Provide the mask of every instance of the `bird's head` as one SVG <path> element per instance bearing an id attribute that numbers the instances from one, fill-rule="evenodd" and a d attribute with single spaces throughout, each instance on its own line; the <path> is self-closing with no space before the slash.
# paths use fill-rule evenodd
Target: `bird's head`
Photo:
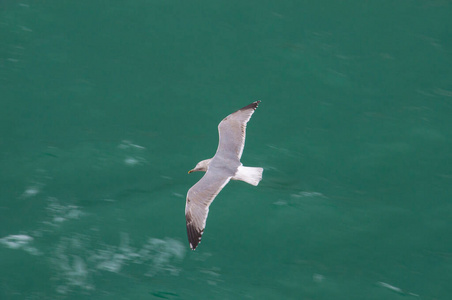
<path id="1" fill-rule="evenodd" d="M 210 163 L 211 159 L 207 159 L 199 162 L 195 167 L 195 168 L 187 172 L 190 173 L 197 171 L 201 171 L 206 172 Z"/>

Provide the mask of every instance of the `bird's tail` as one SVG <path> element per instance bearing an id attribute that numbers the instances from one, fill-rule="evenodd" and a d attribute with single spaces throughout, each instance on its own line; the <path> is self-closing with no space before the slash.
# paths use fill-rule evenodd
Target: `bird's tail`
<path id="1" fill-rule="evenodd" d="M 240 180 L 250 184 L 256 186 L 258 185 L 262 178 L 263 168 L 257 167 L 250 167 L 240 166 L 237 171 L 236 175 L 231 179 L 236 180 Z"/>

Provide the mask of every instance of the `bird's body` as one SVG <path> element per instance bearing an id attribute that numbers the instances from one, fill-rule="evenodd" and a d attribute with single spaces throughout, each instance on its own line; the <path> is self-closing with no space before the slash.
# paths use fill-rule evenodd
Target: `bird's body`
<path id="1" fill-rule="evenodd" d="M 219 143 L 217 151 L 213 158 L 204 160 L 198 163 L 194 169 L 188 172 L 199 171 L 204 171 L 207 173 L 187 192 L 186 207 L 185 212 L 187 224 L 187 233 L 191 249 L 195 249 L 199 243 L 205 227 L 210 204 L 225 185 L 231 180 L 240 180 L 256 186 L 262 178 L 263 169 L 254 167 L 244 167 L 240 161 L 244 146 L 246 131 L 246 125 L 260 102 L 256 101 L 231 114 L 222 120 L 218 126 L 219 134 Z"/>

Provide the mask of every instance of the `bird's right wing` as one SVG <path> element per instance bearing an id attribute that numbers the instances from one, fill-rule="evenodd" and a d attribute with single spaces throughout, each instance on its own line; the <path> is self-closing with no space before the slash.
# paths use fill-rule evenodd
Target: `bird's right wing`
<path id="1" fill-rule="evenodd" d="M 260 102 L 261 101 L 256 101 L 248 105 L 231 114 L 222 120 L 218 126 L 219 134 L 219 143 L 216 156 L 217 155 L 224 157 L 229 157 L 233 156 L 239 160 L 240 160 L 243 150 L 245 142 L 246 130 L 246 126 L 252 115 L 256 109 Z"/>
<path id="2" fill-rule="evenodd" d="M 192 251 L 196 248 L 200 241 L 205 227 L 210 205 L 218 194 L 226 184 L 230 181 L 231 177 L 225 176 L 220 172 L 216 172 L 210 168 L 206 173 L 187 193 L 185 213 L 186 217 L 187 231 L 188 238 Z"/>

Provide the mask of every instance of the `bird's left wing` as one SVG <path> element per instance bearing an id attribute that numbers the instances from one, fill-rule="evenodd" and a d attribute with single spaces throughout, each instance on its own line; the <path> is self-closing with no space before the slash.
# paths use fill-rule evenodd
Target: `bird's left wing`
<path id="1" fill-rule="evenodd" d="M 206 173 L 187 193 L 185 213 L 186 217 L 187 233 L 191 249 L 194 250 L 200 242 L 205 227 L 210 205 L 212 203 L 216 196 L 230 180 L 231 176 L 225 176 L 221 171 L 215 172 L 215 169 L 210 168 Z"/>

